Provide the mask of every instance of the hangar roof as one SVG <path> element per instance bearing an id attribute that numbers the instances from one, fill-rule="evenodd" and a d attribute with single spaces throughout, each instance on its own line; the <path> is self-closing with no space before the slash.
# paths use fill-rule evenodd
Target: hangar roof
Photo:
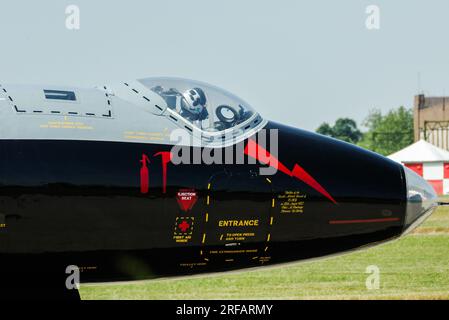
<path id="1" fill-rule="evenodd" d="M 424 140 L 419 140 L 419 141 L 399 151 L 388 156 L 391 160 L 402 163 L 411 163 L 432 162 L 436 162 L 449 161 L 449 152 L 435 146 Z"/>

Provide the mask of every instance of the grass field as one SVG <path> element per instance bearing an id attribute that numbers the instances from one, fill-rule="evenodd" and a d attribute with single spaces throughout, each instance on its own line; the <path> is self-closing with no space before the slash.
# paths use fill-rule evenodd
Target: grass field
<path id="1" fill-rule="evenodd" d="M 449 207 L 440 208 L 420 227 L 411 234 L 396 241 L 362 251 L 317 261 L 303 262 L 293 266 L 272 268 L 231 274 L 224 274 L 198 278 L 187 278 L 143 281 L 134 283 L 97 285 L 82 285 L 80 291 L 82 299 L 288 299 L 449 299 Z M 367 276 L 365 268 L 370 265 L 377 265 L 380 270 L 380 288 L 376 290 L 367 290 L 365 283 Z"/>

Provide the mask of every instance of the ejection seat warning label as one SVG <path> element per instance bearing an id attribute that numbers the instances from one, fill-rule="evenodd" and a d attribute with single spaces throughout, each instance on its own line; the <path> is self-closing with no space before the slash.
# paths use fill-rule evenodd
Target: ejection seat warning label
<path id="1" fill-rule="evenodd" d="M 306 195 L 298 191 L 286 191 L 282 194 L 278 194 L 278 198 L 280 205 L 280 212 L 284 214 L 299 214 L 304 212 L 304 206 Z"/>

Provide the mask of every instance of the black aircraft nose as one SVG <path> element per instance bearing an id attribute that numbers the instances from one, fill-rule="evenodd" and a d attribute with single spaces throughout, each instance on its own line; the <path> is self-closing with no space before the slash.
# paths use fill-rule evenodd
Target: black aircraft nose
<path id="1" fill-rule="evenodd" d="M 434 210 L 438 206 L 437 196 L 432 186 L 420 176 L 413 171 L 406 167 L 404 167 L 405 175 L 406 179 L 407 195 L 406 217 L 405 222 L 405 233 L 410 232 L 426 219 Z"/>

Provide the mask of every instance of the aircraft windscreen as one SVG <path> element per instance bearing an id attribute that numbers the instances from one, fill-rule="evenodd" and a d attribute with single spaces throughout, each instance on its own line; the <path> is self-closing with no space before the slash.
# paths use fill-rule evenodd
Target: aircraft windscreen
<path id="1" fill-rule="evenodd" d="M 169 109 L 183 118 L 199 129 L 208 132 L 218 132 L 239 126 L 250 121 L 258 115 L 246 102 L 234 95 L 219 88 L 201 82 L 190 80 L 174 78 L 147 78 L 139 80 L 144 86 L 156 93 L 163 98 Z"/>

